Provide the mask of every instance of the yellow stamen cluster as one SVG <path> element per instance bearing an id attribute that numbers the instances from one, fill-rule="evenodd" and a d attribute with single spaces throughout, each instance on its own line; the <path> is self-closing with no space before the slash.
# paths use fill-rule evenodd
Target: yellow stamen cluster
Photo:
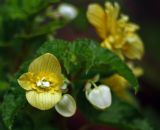
<path id="1" fill-rule="evenodd" d="M 19 78 L 18 82 L 19 80 L 19 84 L 22 84 L 20 85 L 24 84 L 28 86 L 28 85 L 31 86 L 27 89 L 32 89 L 37 91 L 38 92 L 43 92 L 48 91 L 52 92 L 56 91 L 60 91 L 60 86 L 61 86 L 63 82 L 62 81 L 62 77 L 63 76 L 52 73 L 46 73 L 42 72 L 34 74 L 35 73 L 29 72 L 24 74 Z"/>

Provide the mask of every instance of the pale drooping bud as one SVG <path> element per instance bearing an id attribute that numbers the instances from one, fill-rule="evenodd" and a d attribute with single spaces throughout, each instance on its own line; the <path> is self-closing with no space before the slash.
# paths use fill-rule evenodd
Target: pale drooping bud
<path id="1" fill-rule="evenodd" d="M 76 103 L 74 99 L 71 95 L 67 94 L 64 94 L 62 97 L 62 98 L 55 106 L 56 111 L 61 115 L 65 117 L 70 117 L 74 115 L 76 111 Z"/>
<path id="2" fill-rule="evenodd" d="M 88 83 L 87 87 L 89 88 L 87 88 L 85 92 L 86 96 L 86 97 L 90 103 L 94 106 L 99 109 L 104 109 L 110 106 L 112 101 L 110 88 L 108 86 L 104 85 L 95 86 L 95 85 L 94 83 L 94 88 L 89 87 L 91 88 L 88 87 L 91 86 L 91 84 L 89 85 Z"/>
<path id="3" fill-rule="evenodd" d="M 63 3 L 59 5 L 58 10 L 57 10 L 59 14 L 63 17 L 68 20 L 72 20 L 73 19 L 77 16 L 78 12 L 77 10 L 73 5 L 65 3 Z"/>

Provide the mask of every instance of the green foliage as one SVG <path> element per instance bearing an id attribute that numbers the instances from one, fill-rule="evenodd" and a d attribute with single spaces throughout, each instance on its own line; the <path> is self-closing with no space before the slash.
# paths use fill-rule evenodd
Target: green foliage
<path id="1" fill-rule="evenodd" d="M 112 105 L 104 111 L 101 111 L 96 109 L 92 106 L 85 100 L 85 96 L 86 95 L 82 94 L 82 89 L 77 98 L 79 100 L 77 101 L 81 110 L 84 114 L 90 121 L 102 124 L 107 124 L 113 127 L 118 128 L 121 130 L 153 130 L 152 126 L 151 126 L 149 121 L 145 119 L 145 118 L 141 113 L 141 112 L 132 106 L 126 103 L 121 101 L 115 97 L 113 97 Z"/>
<path id="2" fill-rule="evenodd" d="M 27 19 L 28 16 L 34 15 L 40 11 L 41 11 L 46 8 L 49 4 L 52 4 L 58 1 L 58 0 L 32 0 L 33 1 L 27 0 L 20 0 L 22 1 L 16 0 L 5 0 L 2 6 L 1 11 L 3 13 L 8 16 L 12 19 L 19 19 L 24 20 L 22 19 Z"/>
<path id="3" fill-rule="evenodd" d="M 7 129 L 11 129 L 12 127 L 12 125 L 14 118 L 19 110 L 22 108 L 25 102 L 25 95 L 23 91 L 22 91 L 18 85 L 17 80 L 16 82 L 16 78 L 12 79 L 10 86 L 12 88 L 5 94 L 3 102 L 0 107 L 1 117 L 2 115 L 3 122 Z"/>
<path id="4" fill-rule="evenodd" d="M 39 54 L 43 54 L 47 52 L 49 52 L 53 54 L 58 57 L 58 58 L 64 66 L 67 73 L 68 74 L 77 74 L 77 72 L 79 76 L 84 75 L 82 76 L 87 76 L 91 73 L 93 78 L 93 74 L 95 73 L 95 74 L 99 73 L 103 75 L 109 71 L 111 70 L 115 73 L 117 73 L 121 75 L 128 80 L 128 81 L 133 87 L 137 92 L 138 87 L 138 83 L 135 77 L 132 73 L 132 72 L 127 66 L 120 58 L 110 51 L 106 49 L 100 47 L 98 42 L 91 40 L 84 40 L 80 39 L 82 40 L 77 40 L 73 42 L 72 43 L 60 40 L 56 40 L 48 42 L 47 42 L 40 48 L 38 52 Z M 106 72 L 94 72 L 101 67 L 108 69 L 108 71 Z"/>
<path id="5" fill-rule="evenodd" d="M 46 22 L 47 17 L 45 13 L 46 9 L 54 3 L 58 1 L 59 0 L 30 0 L 20 0 L 22 1 L 16 0 L 5 0 L 0 6 L 0 36 L 1 34 L 0 42 L 0 46 L 6 46 L 20 43 L 24 43 L 27 42 L 23 40 L 30 40 L 36 37 L 41 36 L 39 40 L 43 41 L 44 37 L 46 40 L 46 36 L 51 33 L 63 26 L 65 22 L 62 22 L 58 20 L 53 19 L 49 20 Z"/>
<path id="6" fill-rule="evenodd" d="M 126 65 L 124 62 L 119 59 L 120 58 L 111 52 L 111 51 L 101 48 L 97 42 L 90 40 L 85 39 L 87 40 L 77 40 L 73 42 L 71 42 L 60 40 L 55 40 L 47 42 L 38 49 L 37 54 L 37 56 L 48 52 L 54 54 L 60 61 L 63 68 L 64 66 L 63 71 L 65 75 L 66 73 L 67 78 L 71 80 L 72 84 L 74 84 L 74 82 L 81 81 L 81 79 L 84 87 L 85 81 L 89 79 L 87 78 L 92 78 L 94 73 L 95 74 L 99 73 L 99 74 L 104 76 L 104 73 L 108 73 L 107 72 L 99 71 L 101 72 L 94 71 L 98 68 L 102 66 L 107 68 L 107 70 L 113 73 L 118 73 L 123 76 L 132 84 L 136 91 L 138 86 L 136 78 L 134 76 L 131 71 Z M 2 115 L 3 120 L 8 129 L 11 129 L 12 124 L 14 117 L 17 113 L 23 106 L 25 102 L 24 93 L 18 85 L 15 77 L 12 82 L 13 86 L 12 87 L 11 92 L 7 93 L 5 97 L 4 96 L 4 101 L 1 107 Z M 28 62 L 23 64 L 17 75 L 18 76 L 26 72 L 28 64 Z M 83 87 L 74 87 L 75 91 L 77 92 Z"/>
<path id="7" fill-rule="evenodd" d="M 8 129 L 11 129 L 13 120 L 14 119 L 13 116 L 15 116 L 16 113 L 19 109 L 20 108 L 23 106 L 24 99 L 24 95 L 21 94 L 17 95 L 12 94 L 14 93 L 9 94 L 9 93 L 4 97 L 4 101 L 1 107 L 2 115 L 3 120 L 5 125 Z"/>

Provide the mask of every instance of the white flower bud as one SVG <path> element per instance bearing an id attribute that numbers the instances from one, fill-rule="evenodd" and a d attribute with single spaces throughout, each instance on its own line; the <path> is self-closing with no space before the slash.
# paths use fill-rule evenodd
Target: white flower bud
<path id="1" fill-rule="evenodd" d="M 76 111 L 76 103 L 74 99 L 71 95 L 67 94 L 64 94 L 62 98 L 55 106 L 56 111 L 61 115 L 65 117 L 70 117 L 74 115 Z"/>
<path id="2" fill-rule="evenodd" d="M 86 97 L 93 106 L 95 106 L 95 107 L 100 109 L 104 109 L 110 106 L 112 101 L 111 96 L 111 92 L 109 87 L 105 85 L 100 85 L 90 90 L 86 90 Z"/>
<path id="3" fill-rule="evenodd" d="M 60 4 L 57 11 L 58 11 L 59 14 L 63 17 L 68 20 L 72 20 L 73 19 L 77 16 L 78 12 L 77 10 L 73 5 L 64 3 L 62 4 Z"/>

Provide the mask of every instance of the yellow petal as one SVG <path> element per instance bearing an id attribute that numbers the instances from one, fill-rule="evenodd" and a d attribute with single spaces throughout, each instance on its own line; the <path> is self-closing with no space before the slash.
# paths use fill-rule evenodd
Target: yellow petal
<path id="1" fill-rule="evenodd" d="M 121 50 L 120 49 L 116 49 L 112 51 L 117 55 L 118 55 L 121 60 L 125 60 L 125 59 Z"/>
<path id="2" fill-rule="evenodd" d="M 54 104 L 56 104 L 60 101 L 61 97 L 61 93 L 60 92 L 56 92 L 52 94 L 48 92 L 39 93 L 35 91 L 30 91 L 26 92 L 26 97 L 28 101 L 32 106 L 41 110 L 46 110 L 50 109 L 56 105 Z"/>
<path id="3" fill-rule="evenodd" d="M 136 102 L 134 96 L 132 95 L 131 94 L 129 91 L 125 90 L 122 90 L 116 93 L 116 95 L 121 99 L 126 102 L 127 102 L 132 105 L 136 105 Z"/>
<path id="4" fill-rule="evenodd" d="M 144 72 L 142 68 L 140 67 L 135 67 L 133 70 L 134 75 L 137 77 L 138 77 L 142 76 Z"/>
<path id="5" fill-rule="evenodd" d="M 24 73 L 23 76 L 22 74 L 18 80 L 19 85 L 24 89 L 27 90 L 31 90 L 35 85 L 33 81 L 32 82 L 33 77 L 33 73 L 29 72 L 28 73 Z"/>
<path id="6" fill-rule="evenodd" d="M 136 77 L 139 77 L 143 75 L 143 69 L 140 67 L 135 67 L 133 63 L 132 62 L 128 62 L 127 64 L 129 67 L 133 72 Z"/>
<path id="7" fill-rule="evenodd" d="M 57 73 L 61 73 L 61 67 L 59 62 L 55 56 L 49 53 L 47 53 L 37 58 L 30 64 L 29 68 L 29 72 L 37 73 L 42 72 L 50 72 Z"/>
<path id="8" fill-rule="evenodd" d="M 106 11 L 108 15 L 113 19 L 111 20 L 116 20 L 118 17 L 120 9 L 119 4 L 115 2 L 113 5 L 111 2 L 106 2 L 105 5 Z"/>
<path id="9" fill-rule="evenodd" d="M 128 102 L 129 103 L 133 104 L 133 101 L 131 96 L 129 95 L 127 87 L 128 89 L 129 85 L 129 84 L 126 79 L 121 76 L 117 74 L 115 74 L 103 80 L 102 82 L 110 87 L 111 89 L 116 95 L 117 96 L 121 99 Z"/>
<path id="10" fill-rule="evenodd" d="M 127 25 L 126 23 L 125 31 L 128 32 L 134 32 L 138 30 L 139 28 L 139 26 L 133 23 L 128 23 Z"/>
<path id="11" fill-rule="evenodd" d="M 108 48 L 106 49 L 112 50 L 112 46 L 108 39 L 106 38 L 101 44 L 101 46 L 104 48 Z"/>
<path id="12" fill-rule="evenodd" d="M 123 52 L 127 58 L 128 57 L 130 59 L 141 59 L 144 53 L 144 48 L 143 43 L 140 38 L 136 35 L 129 35 L 131 36 L 127 37 L 127 42 L 124 46 L 123 48 Z"/>
<path id="13" fill-rule="evenodd" d="M 96 4 L 93 4 L 89 5 L 87 12 L 87 17 L 90 23 L 95 27 L 98 34 L 102 39 L 105 39 L 107 31 L 106 28 L 107 21 L 106 20 L 107 18 L 105 13 L 103 9 L 100 5 Z"/>
<path id="14" fill-rule="evenodd" d="M 117 74 L 115 74 L 103 80 L 102 83 L 103 83 L 109 86 L 113 91 L 117 93 L 122 90 L 125 90 L 127 88 L 128 84 L 127 80 L 121 76 Z"/>
<path id="15" fill-rule="evenodd" d="M 105 11 L 107 15 L 107 23 L 108 25 L 107 26 L 109 30 L 112 34 L 115 34 L 117 30 L 117 26 L 116 28 L 117 24 L 116 26 L 117 20 L 119 13 L 120 8 L 118 4 L 116 2 L 113 6 L 113 4 L 109 2 L 106 2 L 105 5 Z"/>

